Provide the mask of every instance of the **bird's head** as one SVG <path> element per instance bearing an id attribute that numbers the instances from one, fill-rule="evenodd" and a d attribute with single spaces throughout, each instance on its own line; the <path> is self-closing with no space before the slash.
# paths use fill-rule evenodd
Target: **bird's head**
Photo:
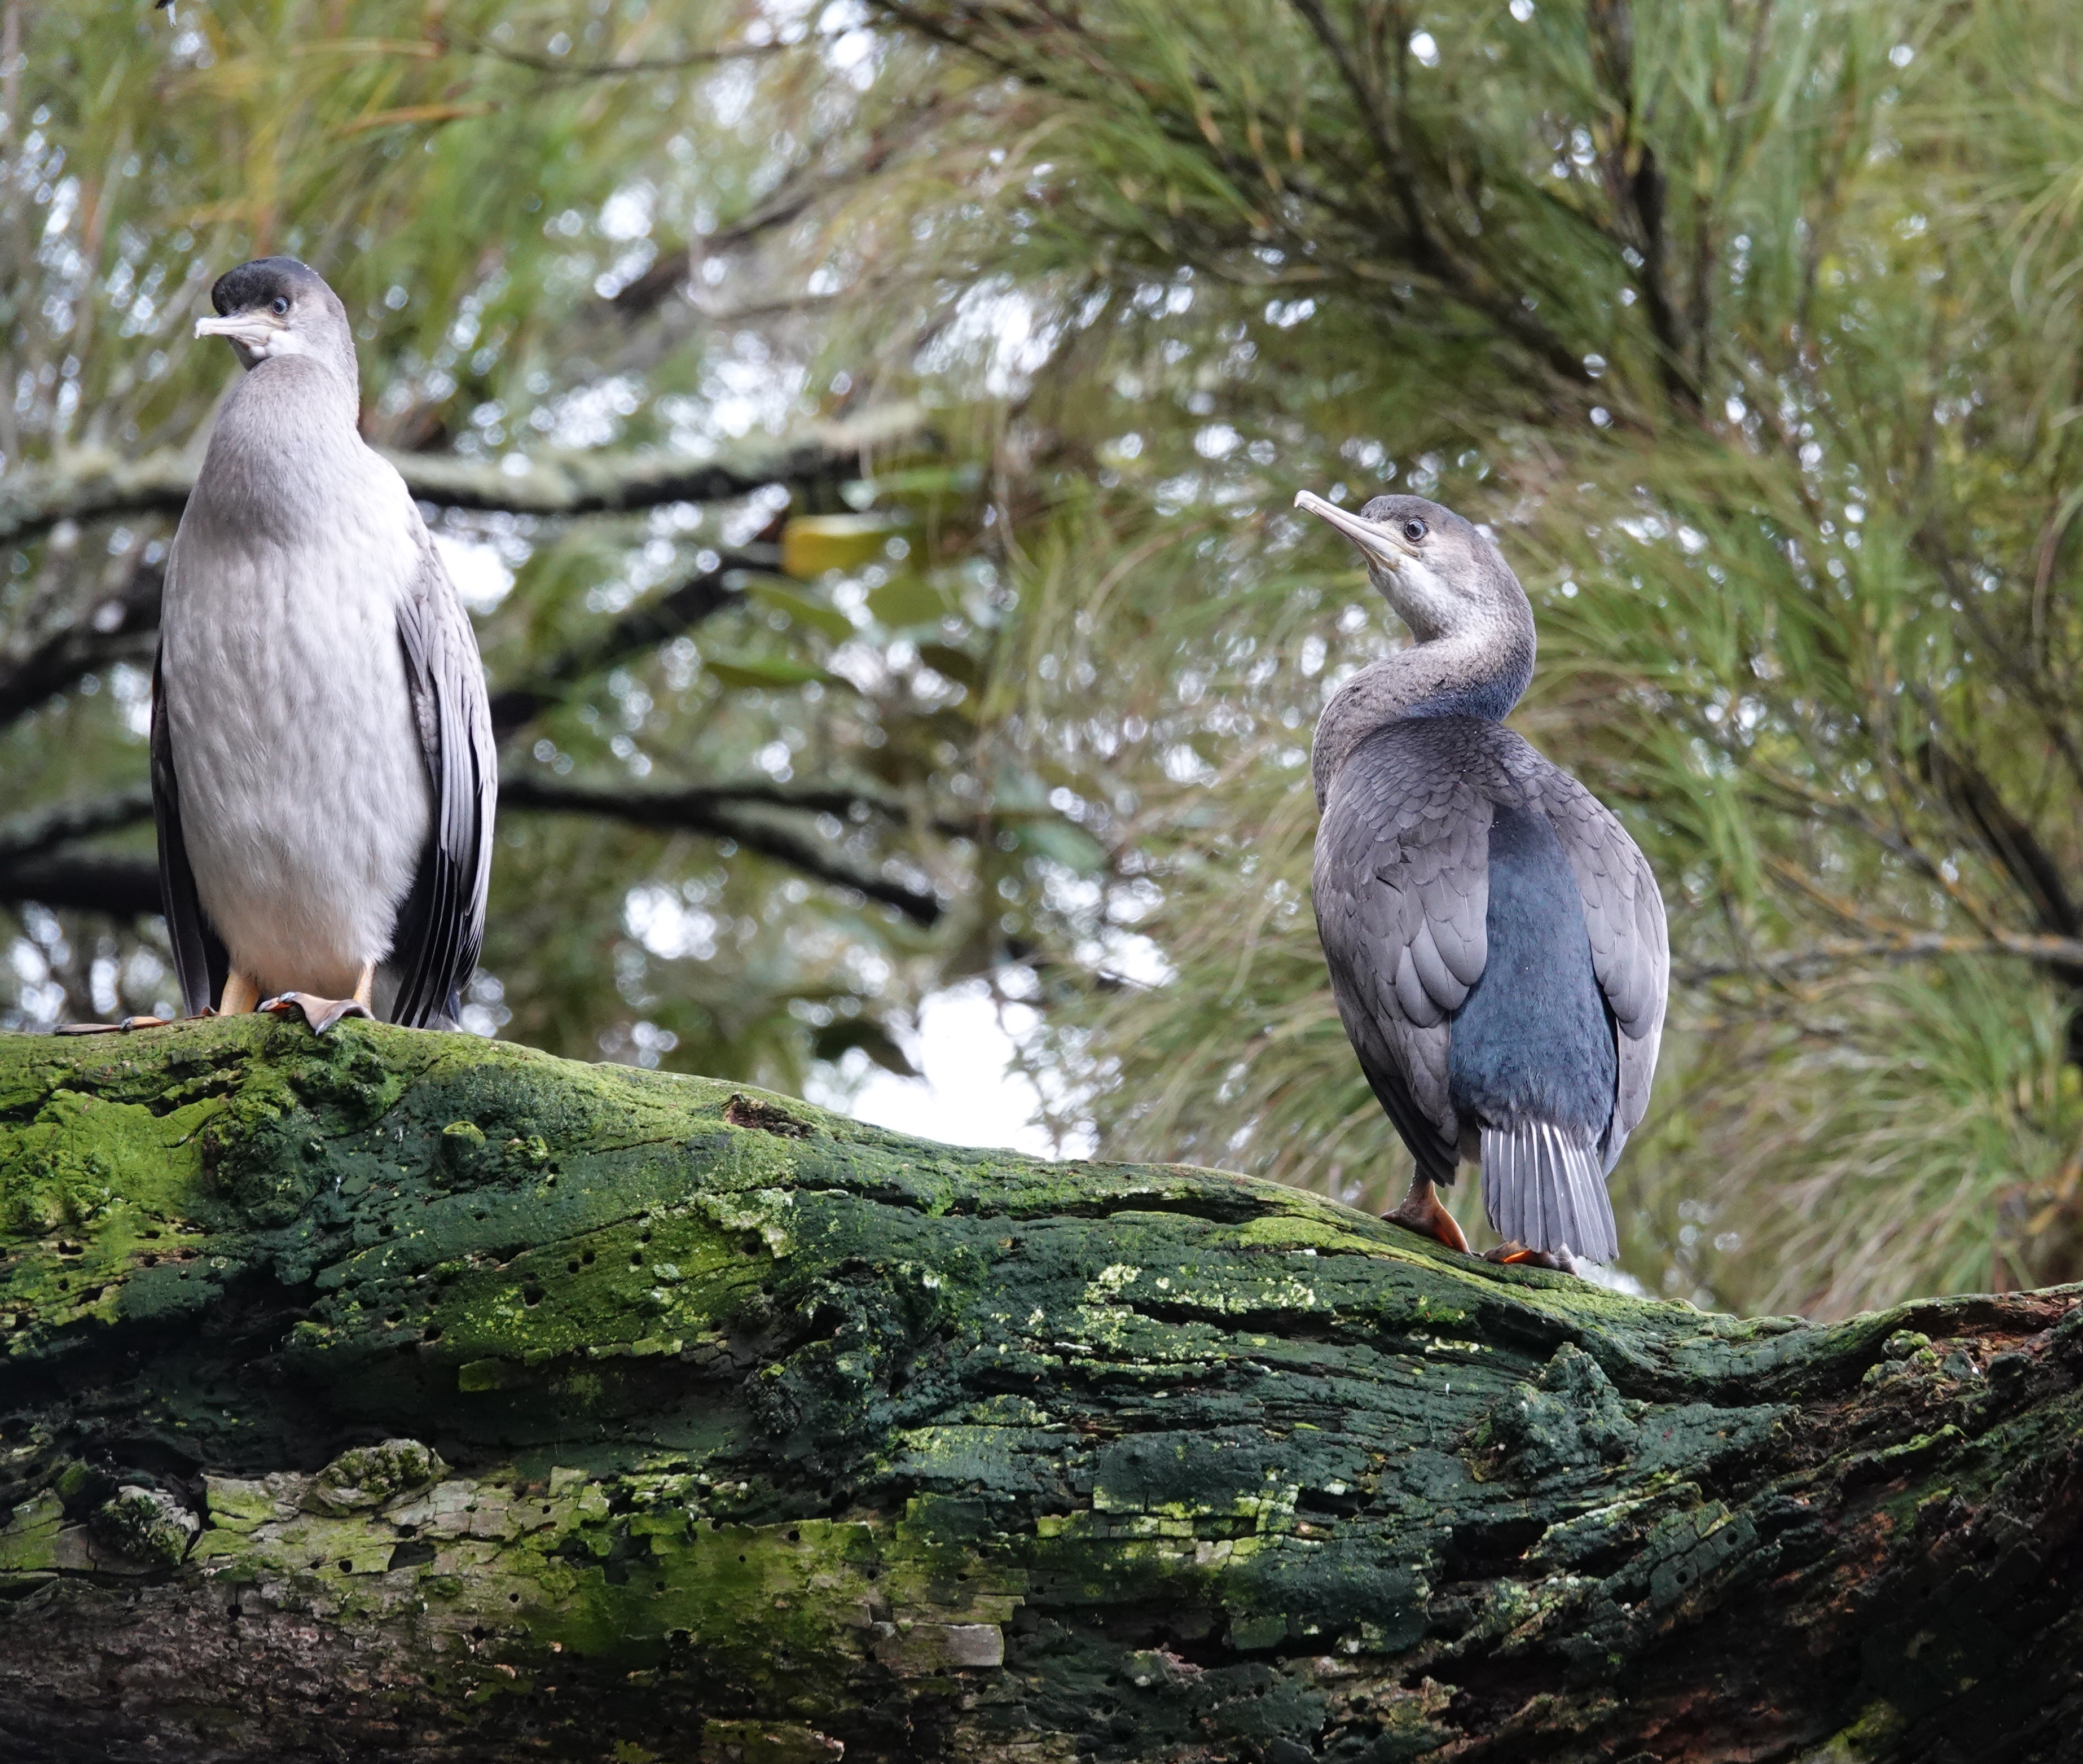
<path id="1" fill-rule="evenodd" d="M 248 261 L 219 277 L 210 291 L 216 316 L 197 319 L 195 335 L 225 336 L 243 367 L 251 370 L 264 361 L 295 355 L 315 357 L 344 374 L 358 395 L 358 376 L 352 329 L 344 307 L 322 277 L 300 261 L 285 256 Z"/>
<path id="2" fill-rule="evenodd" d="M 1404 495 L 1376 496 L 1355 514 L 1305 490 L 1295 496 L 1295 506 L 1324 519 L 1354 544 L 1365 558 L 1371 581 L 1419 641 L 1431 641 L 1530 616 L 1524 592 L 1494 543 L 1480 528 L 1451 510 L 1422 497 Z"/>

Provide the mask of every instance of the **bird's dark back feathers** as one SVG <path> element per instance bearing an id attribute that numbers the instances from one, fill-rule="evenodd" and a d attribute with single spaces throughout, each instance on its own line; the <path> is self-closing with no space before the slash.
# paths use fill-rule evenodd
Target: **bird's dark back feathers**
<path id="1" fill-rule="evenodd" d="M 1539 812 L 1502 802 L 1494 807 L 1488 845 L 1487 962 L 1453 1021 L 1449 1055 L 1449 1094 L 1459 1116 L 1490 1125 L 1530 1116 L 1569 1128 L 1587 1145 L 1602 1140 L 1612 1113 L 1616 1074 L 1615 1032 L 1595 977 L 1581 895 L 1555 831 Z"/>
<path id="2" fill-rule="evenodd" d="M 1477 1127 L 1486 1212 L 1505 1239 L 1607 1261 L 1617 1253 L 1617 1235 L 1595 1149 L 1604 1141 L 1615 1111 L 1618 1038 L 1595 978 L 1579 888 L 1553 828 L 1538 810 L 1501 804 L 1494 808 L 1489 840 L 1486 967 L 1450 1026 L 1449 1094 L 1464 1128 Z"/>

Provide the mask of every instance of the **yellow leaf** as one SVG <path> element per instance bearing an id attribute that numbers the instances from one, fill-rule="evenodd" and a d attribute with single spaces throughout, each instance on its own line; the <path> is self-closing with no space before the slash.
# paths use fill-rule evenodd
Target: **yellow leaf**
<path id="1" fill-rule="evenodd" d="M 785 574 L 803 580 L 811 580 L 829 570 L 854 570 L 883 556 L 887 543 L 898 529 L 888 518 L 881 515 L 830 514 L 796 517 L 785 524 L 781 539 L 781 569 Z"/>

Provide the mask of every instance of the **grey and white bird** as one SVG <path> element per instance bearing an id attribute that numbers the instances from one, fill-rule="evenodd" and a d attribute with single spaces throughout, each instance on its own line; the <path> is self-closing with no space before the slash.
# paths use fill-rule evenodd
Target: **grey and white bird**
<path id="1" fill-rule="evenodd" d="M 1315 908 L 1337 1007 L 1366 1077 L 1417 1163 L 1409 1194 L 1389 1217 L 1463 1250 L 1467 1240 L 1437 1195 L 1465 1157 L 1480 1163 L 1485 1209 L 1506 1244 L 1494 1256 L 1569 1267 L 1576 1256 L 1606 1263 L 1617 1254 L 1617 1233 L 1604 1181 L 1646 1110 L 1665 1013 L 1669 959 L 1663 905 L 1650 865 L 1609 810 L 1502 722 L 1532 681 L 1536 640 L 1529 599 L 1490 537 L 1451 510 L 1415 496 L 1378 496 L 1355 514 L 1304 491 L 1295 505 L 1325 519 L 1360 549 L 1371 582 L 1410 631 L 1413 644 L 1362 669 L 1332 695 L 1316 730 L 1312 769 L 1320 818 L 1314 864 Z"/>
<path id="2" fill-rule="evenodd" d="M 319 275 L 293 258 L 249 261 L 218 279 L 196 334 L 226 337 L 247 373 L 224 401 L 168 558 L 151 721 L 151 769 L 166 916 L 187 1010 L 299 1007 L 316 1029 L 376 1006 L 379 969 L 391 1020 L 417 1026 L 451 1022 L 482 944 L 496 790 L 496 758 L 481 663 L 468 618 L 402 477 L 360 437 L 358 364 L 344 306 Z"/>

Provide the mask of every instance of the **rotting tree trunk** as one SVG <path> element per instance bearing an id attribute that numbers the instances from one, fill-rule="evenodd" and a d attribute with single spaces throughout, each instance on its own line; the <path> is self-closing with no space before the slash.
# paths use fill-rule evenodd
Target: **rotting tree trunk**
<path id="1" fill-rule="evenodd" d="M 0 1038 L 0 1755 L 11 1759 L 827 1760 L 1313 1759 L 2042 1759 L 2074 1756 L 2083 1713 L 2083 1316 L 2074 1290 L 1925 1303 L 1827 1328 L 1632 1301 L 1557 1275 L 1481 1266 L 1299 1191 L 1194 1169 L 1046 1164 L 913 1141 L 725 1084 L 567 1064 L 523 1050 L 350 1022 L 323 1043 L 298 1025 L 248 1018 L 82 1040 Z"/>

